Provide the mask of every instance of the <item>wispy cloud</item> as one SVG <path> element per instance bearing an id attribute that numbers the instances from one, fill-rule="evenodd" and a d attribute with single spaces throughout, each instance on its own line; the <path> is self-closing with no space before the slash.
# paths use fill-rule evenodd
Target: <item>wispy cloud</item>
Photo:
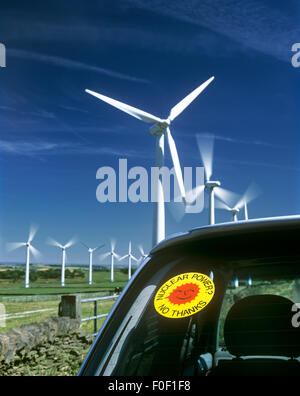
<path id="1" fill-rule="evenodd" d="M 28 60 L 40 62 L 55 66 L 73 70 L 84 71 L 88 71 L 98 73 L 114 78 L 134 82 L 147 84 L 149 81 L 145 79 L 131 76 L 115 71 L 97 66 L 88 64 L 75 60 L 56 56 L 52 55 L 34 52 L 18 49 L 7 49 L 8 57 L 12 57 L 19 58 L 24 60 Z"/>
<path id="2" fill-rule="evenodd" d="M 200 133 L 199 136 L 206 138 L 213 138 L 213 139 L 226 142 L 236 144 L 250 145 L 266 147 L 266 148 L 281 149 L 289 149 L 292 147 L 272 143 L 255 139 L 253 140 L 248 140 L 238 139 L 227 136 L 216 135 L 208 133 Z"/>
<path id="3" fill-rule="evenodd" d="M 139 150 L 125 149 L 119 150 L 115 148 L 104 146 L 97 147 L 90 145 L 78 144 L 71 142 L 52 142 L 39 140 L 30 142 L 19 140 L 21 141 L 16 141 L 0 140 L 0 152 L 6 154 L 26 156 L 33 157 L 37 156 L 66 155 L 106 155 L 118 157 L 133 157 L 144 158 L 148 155 Z"/>
<path id="4" fill-rule="evenodd" d="M 128 0 L 124 3 L 131 7 L 138 7 L 205 28 L 229 38 L 247 48 L 249 48 L 274 57 L 278 59 L 290 62 L 290 52 L 292 43 L 299 41 L 300 31 L 298 25 L 296 8 L 294 11 L 290 7 L 286 7 L 285 12 L 258 0 L 244 0 L 241 4 L 241 0 L 193 0 L 188 2 L 156 0 Z"/>
<path id="5" fill-rule="evenodd" d="M 240 165 L 252 167 L 267 168 L 288 171 L 300 172 L 300 168 L 295 166 L 283 164 L 277 164 L 269 162 L 264 162 L 252 161 L 242 160 L 226 159 L 222 158 L 224 159 L 217 159 L 216 162 L 220 163 L 236 165 Z"/>
<path id="6" fill-rule="evenodd" d="M 55 117 L 56 116 L 52 113 L 48 111 L 41 109 L 39 109 L 35 111 L 24 111 L 14 107 L 8 106 L 4 106 L 0 105 L 0 110 L 3 111 L 7 112 L 16 113 L 20 115 L 26 115 L 24 116 L 43 118 L 50 119 L 54 119 Z"/>

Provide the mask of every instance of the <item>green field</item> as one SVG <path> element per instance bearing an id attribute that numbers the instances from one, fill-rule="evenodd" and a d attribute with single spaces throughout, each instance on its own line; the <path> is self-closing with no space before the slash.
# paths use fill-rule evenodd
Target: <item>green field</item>
<path id="1" fill-rule="evenodd" d="M 42 321 L 49 317 L 58 315 L 58 305 L 61 299 L 61 295 L 70 294 L 79 294 L 84 298 L 95 296 L 114 294 L 115 288 L 119 287 L 122 288 L 127 284 L 127 274 L 125 270 L 116 270 L 114 275 L 115 281 L 110 283 L 110 271 L 100 270 L 93 272 L 93 284 L 88 286 L 88 268 L 74 267 L 70 268 L 65 283 L 65 287 L 60 287 L 60 268 L 56 270 L 48 273 L 53 277 L 47 278 L 47 272 L 50 267 L 44 266 L 36 267 L 28 289 L 24 288 L 23 268 L 8 267 L 0 267 L 0 302 L 5 308 L 5 314 L 10 316 L 5 321 L 5 327 L 1 322 L 0 329 L 0 333 L 5 333 L 11 329 L 19 326 L 25 324 Z M 107 300 L 109 301 L 98 302 L 98 315 L 108 313 L 116 300 Z M 93 316 L 94 312 L 94 307 L 93 303 L 82 304 L 82 318 Z M 82 324 L 82 331 L 89 333 L 94 333 L 94 325 L 93 320 Z M 100 328 L 105 318 L 98 320 L 98 329 Z M 33 313 L 23 315 L 24 312 L 31 312 Z"/>
<path id="2" fill-rule="evenodd" d="M 112 284 L 110 281 L 110 274 L 109 270 L 93 271 L 93 285 L 88 285 L 88 268 L 72 267 L 66 271 L 66 279 L 64 288 L 60 286 L 60 268 L 55 269 L 45 266 L 41 266 L 31 272 L 31 277 L 34 279 L 30 281 L 30 288 L 24 289 L 24 270 L 22 267 L 17 269 L 6 267 L 0 267 L 0 301 L 2 296 L 24 295 L 55 295 L 79 293 L 84 293 L 104 291 L 113 291 L 117 287 L 124 287 L 127 282 L 127 275 L 125 270 L 116 270 L 114 276 L 115 280 Z M 56 277 L 52 277 L 47 278 L 47 272 L 53 271 Z"/>

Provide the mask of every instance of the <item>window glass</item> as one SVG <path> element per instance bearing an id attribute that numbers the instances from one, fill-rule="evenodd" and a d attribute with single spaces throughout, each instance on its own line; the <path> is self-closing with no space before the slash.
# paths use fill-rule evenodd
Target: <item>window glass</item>
<path id="1" fill-rule="evenodd" d="M 226 348 L 224 337 L 224 324 L 228 313 L 235 303 L 244 298 L 249 296 L 268 295 L 275 295 L 284 297 L 295 303 L 300 303 L 300 283 L 299 279 L 276 279 L 274 280 L 258 279 L 249 275 L 249 277 L 241 279 L 237 276 L 234 276 L 229 283 L 225 295 L 220 316 L 219 335 L 219 346 L 225 350 Z M 291 312 L 291 318 L 293 316 Z"/>
<path id="2" fill-rule="evenodd" d="M 193 365 L 197 358 L 196 353 L 198 340 L 210 310 L 215 308 L 214 295 L 216 289 L 215 284 L 218 272 L 197 260 L 194 264 L 191 259 L 186 265 L 184 259 L 180 264 L 174 263 L 162 269 L 139 290 L 136 297 L 130 306 L 127 306 L 127 311 L 113 335 L 109 346 L 98 369 L 98 375 L 133 376 L 156 375 L 180 375 L 188 371 L 193 372 Z M 207 336 L 202 341 L 206 347 Z M 217 319 L 214 323 L 217 329 Z M 123 301 L 123 307 L 127 303 Z M 214 280 L 210 279 L 214 276 Z"/>

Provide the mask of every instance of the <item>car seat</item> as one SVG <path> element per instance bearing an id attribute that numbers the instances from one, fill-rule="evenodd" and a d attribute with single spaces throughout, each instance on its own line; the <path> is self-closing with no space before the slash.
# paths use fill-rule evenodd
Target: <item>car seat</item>
<path id="1" fill-rule="evenodd" d="M 296 328 L 292 326 L 292 317 L 294 313 L 292 310 L 293 302 L 283 297 L 275 295 L 259 295 L 246 297 L 236 302 L 230 310 L 225 321 L 224 330 L 224 338 L 227 349 L 230 354 L 234 356 L 231 360 L 220 360 L 217 367 L 213 368 L 209 375 L 216 376 L 281 376 L 300 376 L 300 363 L 296 358 L 300 356 L 300 328 Z"/>

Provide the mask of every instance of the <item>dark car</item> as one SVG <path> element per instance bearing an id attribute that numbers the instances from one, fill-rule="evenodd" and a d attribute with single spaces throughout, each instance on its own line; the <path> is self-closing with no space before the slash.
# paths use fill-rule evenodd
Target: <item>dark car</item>
<path id="1" fill-rule="evenodd" d="M 293 216 L 222 224 L 204 227 L 168 239 L 154 248 L 123 291 L 95 340 L 79 372 L 80 376 L 192 376 L 283 375 L 300 375 L 300 216 Z"/>

